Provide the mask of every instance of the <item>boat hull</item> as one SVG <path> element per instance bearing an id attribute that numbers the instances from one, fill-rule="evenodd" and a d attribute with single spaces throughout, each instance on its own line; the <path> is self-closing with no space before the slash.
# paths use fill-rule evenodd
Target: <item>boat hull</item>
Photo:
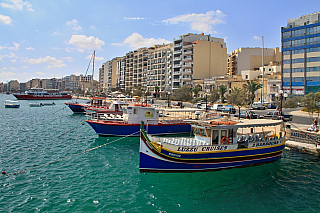
<path id="1" fill-rule="evenodd" d="M 74 113 L 85 113 L 84 106 L 84 104 L 74 103 L 65 103 L 73 112 Z"/>
<path id="2" fill-rule="evenodd" d="M 5 105 L 5 108 L 19 108 L 21 106 L 19 105 Z"/>
<path id="3" fill-rule="evenodd" d="M 213 171 L 225 169 L 229 169 L 239 167 L 255 166 L 258 165 L 273 162 L 280 159 L 282 153 L 285 146 L 284 140 L 283 138 L 274 145 L 263 147 L 231 150 L 210 152 L 206 153 L 202 152 L 198 153 L 171 152 L 164 149 L 159 152 L 154 149 L 150 144 L 147 137 L 141 132 L 140 143 L 140 159 L 139 168 L 140 172 L 165 172 L 169 173 L 180 172 L 198 172 Z M 207 147 L 205 145 L 201 148 Z"/>
<path id="4" fill-rule="evenodd" d="M 87 122 L 95 131 L 99 136 L 129 136 L 127 135 L 138 137 L 140 134 L 140 124 L 125 124 L 122 122 L 105 122 L 107 123 L 100 122 L 96 122 L 91 120 L 87 120 Z M 147 134 L 156 135 L 179 134 L 181 134 L 190 133 L 191 129 L 191 128 L 190 124 L 180 123 L 178 124 L 167 124 L 149 125 L 145 127 L 145 130 L 149 133 Z"/>
<path id="5" fill-rule="evenodd" d="M 54 95 L 36 95 L 20 94 L 12 94 L 19 100 L 63 100 L 72 99 L 72 96 L 70 95 L 58 95 L 60 94 Z"/>

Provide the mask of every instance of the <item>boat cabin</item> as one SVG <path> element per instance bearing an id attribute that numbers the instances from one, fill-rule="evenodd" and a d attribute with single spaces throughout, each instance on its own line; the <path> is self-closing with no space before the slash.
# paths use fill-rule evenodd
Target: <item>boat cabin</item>
<path id="1" fill-rule="evenodd" d="M 233 125 L 227 126 L 229 125 L 217 126 L 213 127 L 207 126 L 192 125 L 192 131 L 194 135 L 195 140 L 202 141 L 203 141 L 208 145 L 220 145 L 233 144 L 237 144 L 237 129 L 239 128 Z"/>
<path id="2" fill-rule="evenodd" d="M 152 124 L 150 125 L 157 124 L 158 124 L 159 118 L 159 111 L 154 108 L 155 107 L 151 107 L 145 106 L 147 107 L 139 106 L 133 106 L 129 105 L 129 106 L 123 108 L 123 119 L 125 123 L 132 124 L 140 124 L 141 122 L 142 121 L 146 123 L 147 124 Z"/>

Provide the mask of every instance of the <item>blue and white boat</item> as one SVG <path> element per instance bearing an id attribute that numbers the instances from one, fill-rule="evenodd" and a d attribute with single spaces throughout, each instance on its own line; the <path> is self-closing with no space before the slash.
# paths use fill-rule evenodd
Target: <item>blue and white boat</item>
<path id="1" fill-rule="evenodd" d="M 5 106 L 5 108 L 19 108 L 20 106 L 20 102 L 18 101 L 6 100 L 4 104 Z"/>
<path id="2" fill-rule="evenodd" d="M 170 173 L 177 172 L 201 172 L 251 166 L 273 162 L 280 158 L 285 146 L 285 140 L 281 131 L 278 135 L 273 129 L 277 130 L 276 126 L 282 124 L 282 121 L 267 120 L 262 120 L 258 123 L 252 120 L 249 120 L 242 123 L 232 122 L 202 122 L 192 125 L 192 130 L 194 137 L 187 138 L 185 137 L 158 137 L 147 134 L 142 123 L 140 138 L 140 159 L 139 168 L 140 172 L 166 172 Z M 247 133 L 242 132 L 238 132 L 238 129 L 244 129 L 248 129 Z M 260 128 L 261 132 L 255 131 Z"/>
<path id="3" fill-rule="evenodd" d="M 139 137 L 140 133 L 140 125 L 141 121 L 146 122 L 146 133 L 153 135 L 159 135 L 178 134 L 189 133 L 191 129 L 191 125 L 187 123 L 180 119 L 170 120 L 166 120 L 163 116 L 161 120 L 159 117 L 159 110 L 149 105 L 137 104 L 133 104 L 123 108 L 123 114 L 120 119 L 120 115 L 112 115 L 114 119 L 109 116 L 111 115 L 103 114 L 92 114 L 86 122 L 92 127 L 99 136 L 135 136 Z"/>

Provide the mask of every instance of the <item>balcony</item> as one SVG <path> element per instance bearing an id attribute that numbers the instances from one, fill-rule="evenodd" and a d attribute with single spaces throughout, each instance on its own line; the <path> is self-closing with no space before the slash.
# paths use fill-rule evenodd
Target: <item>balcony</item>
<path id="1" fill-rule="evenodd" d="M 191 50 L 186 50 L 188 51 L 184 51 L 184 55 L 192 55 L 193 53 L 193 51 Z"/>
<path id="2" fill-rule="evenodd" d="M 181 67 L 181 65 L 180 63 L 178 64 L 174 64 L 174 66 L 172 67 L 177 68 Z"/>
<path id="3" fill-rule="evenodd" d="M 174 54 L 181 54 L 183 52 L 180 50 L 176 51 L 174 51 Z"/>
<path id="4" fill-rule="evenodd" d="M 191 44 L 189 45 L 187 45 L 183 46 L 183 49 L 188 49 L 193 48 L 193 45 Z"/>
<path id="5" fill-rule="evenodd" d="M 190 56 L 186 57 L 184 57 L 183 60 L 184 62 L 191 61 L 194 59 Z"/>
<path id="6" fill-rule="evenodd" d="M 192 68 L 193 66 L 193 64 L 191 63 L 185 63 L 185 65 L 184 63 L 182 67 L 185 68 Z"/>

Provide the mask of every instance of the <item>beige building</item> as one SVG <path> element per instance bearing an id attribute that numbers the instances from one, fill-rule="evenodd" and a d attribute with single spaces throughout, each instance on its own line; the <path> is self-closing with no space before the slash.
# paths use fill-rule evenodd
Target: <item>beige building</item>
<path id="1" fill-rule="evenodd" d="M 228 68 L 227 66 L 228 71 L 227 74 L 230 75 L 237 75 L 241 74 L 241 71 L 248 70 L 256 70 L 260 67 L 262 66 L 262 48 L 240 48 L 231 52 L 228 58 Z M 281 61 L 281 54 L 278 47 L 272 49 L 268 48 L 264 48 L 264 64 L 277 63 Z"/>
<path id="2" fill-rule="evenodd" d="M 110 91 L 112 87 L 113 88 L 116 88 L 117 78 L 117 64 L 121 59 L 121 57 L 116 57 L 110 61 L 106 61 L 106 62 L 102 64 L 102 68 L 99 69 L 99 80 L 100 90 L 105 91 Z"/>
<path id="3" fill-rule="evenodd" d="M 172 81 L 172 88 L 176 89 L 185 85 L 193 86 L 193 81 L 199 79 L 210 78 L 221 75 L 225 75 L 227 68 L 227 49 L 223 39 L 211 37 L 210 35 L 187 33 L 189 34 L 181 35 L 178 39 L 174 39 L 173 48 L 173 58 Z"/>

